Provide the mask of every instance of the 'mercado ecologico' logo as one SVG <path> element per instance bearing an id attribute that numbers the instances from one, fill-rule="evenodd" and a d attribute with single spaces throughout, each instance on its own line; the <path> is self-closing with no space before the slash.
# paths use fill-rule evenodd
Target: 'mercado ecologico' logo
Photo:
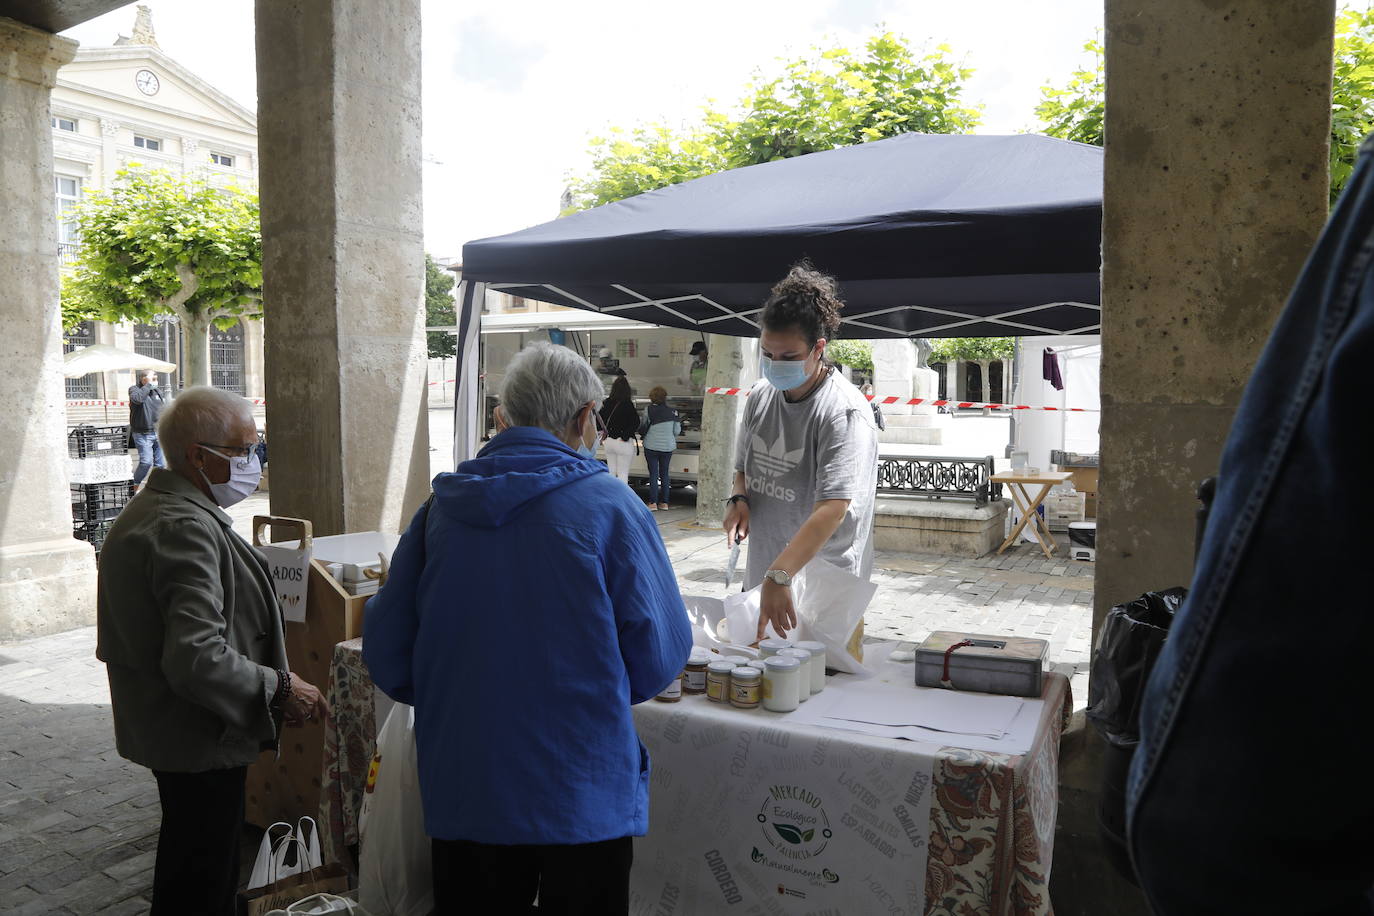
<path id="1" fill-rule="evenodd" d="M 777 477 L 790 471 L 798 465 L 804 453 L 804 449 L 787 450 L 784 431 L 780 430 L 777 440 L 769 447 L 757 433 L 752 438 L 752 456 L 760 469 L 766 476 Z"/>
<path id="2" fill-rule="evenodd" d="M 795 861 L 808 859 L 823 852 L 832 836 L 832 831 L 820 797 L 803 787 L 786 785 L 771 786 L 757 817 L 765 838 L 772 847 L 785 858 Z"/>

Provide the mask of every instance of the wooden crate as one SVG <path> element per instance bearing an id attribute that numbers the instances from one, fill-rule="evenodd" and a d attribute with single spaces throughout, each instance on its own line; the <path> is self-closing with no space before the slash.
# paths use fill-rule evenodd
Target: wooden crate
<path id="1" fill-rule="evenodd" d="M 248 771 L 246 793 L 246 821 L 264 828 L 279 820 L 294 822 L 304 814 L 318 819 L 323 753 L 324 723 L 316 722 L 283 730 L 279 756 L 265 751 Z M 306 621 L 286 623 L 286 651 L 291 670 L 324 693 L 328 690 L 334 647 L 338 642 L 362 636 L 363 609 L 368 596 L 350 596 L 317 560 L 312 559 L 307 590 Z"/>

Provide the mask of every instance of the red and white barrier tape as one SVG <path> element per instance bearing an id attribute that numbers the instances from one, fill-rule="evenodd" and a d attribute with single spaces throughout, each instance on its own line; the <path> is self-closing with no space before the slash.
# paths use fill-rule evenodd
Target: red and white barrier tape
<path id="1" fill-rule="evenodd" d="M 68 407 L 97 407 L 108 406 L 125 407 L 129 406 L 129 402 L 125 400 L 68 400 L 65 402 Z M 244 399 L 255 405 L 265 405 L 265 399 Z"/>
<path id="2" fill-rule="evenodd" d="M 902 398 L 895 396 L 873 396 L 865 396 L 871 401 L 880 405 L 900 405 L 905 406 L 926 405 L 940 407 L 949 406 L 964 409 L 1029 410 L 1064 412 L 1101 412 L 1096 409 L 1019 405 L 923 398 Z M 750 389 L 717 387 L 706 388 L 707 393 L 731 396 L 747 396 Z"/>

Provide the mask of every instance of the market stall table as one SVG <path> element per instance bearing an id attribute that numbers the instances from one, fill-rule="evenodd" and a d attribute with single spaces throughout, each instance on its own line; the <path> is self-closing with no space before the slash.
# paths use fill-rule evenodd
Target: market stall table
<path id="1" fill-rule="evenodd" d="M 1012 470 L 994 474 L 990 479 L 991 484 L 1007 484 L 1021 517 L 1019 522 L 997 550 L 999 555 L 1014 542 L 1029 521 L 1032 532 L 1047 559 L 1050 558 L 1056 546 L 1047 524 L 1039 515 L 1038 509 L 1053 487 L 1070 479 L 1072 475 L 1067 472 L 1052 471 L 1027 474 L 1022 471 Z M 1025 490 L 1028 485 L 1039 485 L 1039 490 L 1033 497 Z"/>
<path id="2" fill-rule="evenodd" d="M 756 823 L 761 807 L 775 793 L 813 786 L 831 826 L 801 824 L 800 834 L 761 833 L 748 852 L 762 874 L 777 873 L 765 888 L 776 912 L 810 911 L 804 898 L 810 880 L 793 847 L 813 846 L 826 830 L 856 835 L 874 864 L 923 859 L 924 886 L 913 873 L 898 891 L 907 900 L 918 890 L 926 916 L 962 916 L 969 912 L 999 916 L 1046 916 L 1052 912 L 1048 887 L 1057 799 L 1059 737 L 1071 706 L 1067 679 L 1047 673 L 1042 699 L 1026 706 L 1035 716 L 1023 754 L 873 737 L 809 724 L 789 724 L 786 715 L 721 706 L 694 695 L 677 704 L 645 703 L 634 708 L 638 728 L 655 761 L 651 790 L 651 833 L 637 843 L 633 885 L 642 903 L 649 887 L 655 907 L 665 895 L 681 895 L 680 871 L 699 859 L 717 893 L 755 894 L 761 878 L 727 866 L 721 848 L 732 816 Z M 357 823 L 376 732 L 372 685 L 361 657 L 361 639 L 336 646 L 329 690 L 332 715 L 326 744 L 320 826 L 328 850 L 341 851 L 358 842 Z M 679 834 L 691 817 L 700 820 L 720 838 L 700 851 L 686 849 Z M 778 755 L 777 771 L 746 779 L 730 794 L 731 770 Z M 870 875 L 839 874 L 849 889 L 877 894 Z M 718 810 L 704 818 L 698 799 L 702 792 L 717 791 Z M 829 687 L 799 711 L 855 679 L 832 674 Z M 929 750 L 929 791 L 921 792 L 921 753 Z M 714 747 L 724 757 L 719 768 L 701 766 Z M 923 821 L 922 804 L 928 804 L 928 828 L 912 834 L 913 825 Z M 751 805 L 724 803 L 739 793 L 750 796 Z M 873 807 L 889 797 L 897 800 L 885 811 Z M 911 667 L 886 664 L 906 677 Z M 832 785 L 823 789 L 816 783 L 828 774 Z M 662 839 L 675 854 L 662 856 Z M 773 867 L 794 864 L 791 873 Z M 820 830 L 805 841 L 805 830 Z"/>

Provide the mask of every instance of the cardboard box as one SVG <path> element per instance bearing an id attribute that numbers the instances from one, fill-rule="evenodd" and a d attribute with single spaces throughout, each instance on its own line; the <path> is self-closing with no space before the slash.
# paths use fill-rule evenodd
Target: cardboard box
<path id="1" fill-rule="evenodd" d="M 1088 468 L 1076 467 L 1064 467 L 1056 466 L 1056 470 L 1068 472 L 1071 476 L 1070 480 L 1077 491 L 1095 496 L 1099 489 L 1099 469 L 1095 467 Z"/>

